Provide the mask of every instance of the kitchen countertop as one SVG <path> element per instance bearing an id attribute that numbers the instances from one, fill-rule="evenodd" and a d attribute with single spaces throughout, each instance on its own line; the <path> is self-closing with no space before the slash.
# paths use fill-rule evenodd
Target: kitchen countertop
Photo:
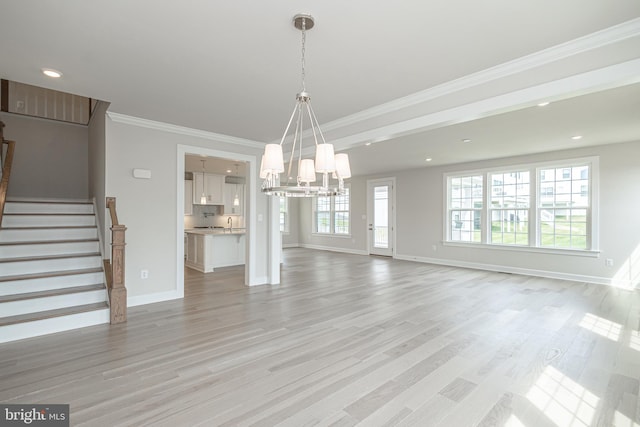
<path id="1" fill-rule="evenodd" d="M 184 229 L 185 233 L 197 234 L 204 235 L 231 235 L 246 234 L 246 228 L 233 228 L 230 233 L 229 228 L 192 228 L 190 229 Z"/>

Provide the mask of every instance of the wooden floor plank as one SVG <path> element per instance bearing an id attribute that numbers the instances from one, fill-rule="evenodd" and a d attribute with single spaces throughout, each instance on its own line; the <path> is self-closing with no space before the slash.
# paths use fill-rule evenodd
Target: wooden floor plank
<path id="1" fill-rule="evenodd" d="M 244 267 L 229 267 L 207 274 L 185 269 L 185 299 L 130 308 L 126 324 L 96 326 L 0 345 L 0 401 L 6 403 L 49 402 L 70 404 L 72 425 L 120 425 L 287 426 L 502 425 L 519 422 L 529 427 L 560 425 L 568 418 L 578 425 L 607 425 L 619 420 L 640 423 L 640 297 L 639 292 L 581 283 L 346 254 L 295 248 L 285 250 L 280 286 L 244 287 Z M 567 413 L 571 392 L 593 413 Z"/>

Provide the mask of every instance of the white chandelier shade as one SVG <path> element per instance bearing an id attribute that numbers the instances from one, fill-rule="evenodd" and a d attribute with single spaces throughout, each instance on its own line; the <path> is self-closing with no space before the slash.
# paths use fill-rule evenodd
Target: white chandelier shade
<path id="1" fill-rule="evenodd" d="M 307 183 L 316 182 L 316 170 L 314 166 L 314 161 L 311 159 L 303 159 L 300 163 L 300 170 L 299 174 L 301 182 Z"/>

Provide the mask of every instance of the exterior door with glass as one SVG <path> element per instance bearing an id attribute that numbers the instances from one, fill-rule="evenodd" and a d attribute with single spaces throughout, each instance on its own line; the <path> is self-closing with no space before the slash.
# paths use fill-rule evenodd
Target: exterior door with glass
<path id="1" fill-rule="evenodd" d="M 368 189 L 367 193 L 368 207 L 368 228 L 369 254 L 374 255 L 393 256 L 394 232 L 394 199 L 393 195 L 394 187 L 394 179 L 390 178 L 385 179 L 369 180 L 367 184 Z"/>

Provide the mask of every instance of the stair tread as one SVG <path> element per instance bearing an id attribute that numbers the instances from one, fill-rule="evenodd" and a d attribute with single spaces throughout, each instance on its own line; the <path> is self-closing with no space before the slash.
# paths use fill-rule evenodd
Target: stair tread
<path id="1" fill-rule="evenodd" d="M 99 273 L 103 272 L 102 267 L 95 267 L 97 268 L 92 268 L 73 270 L 57 271 L 37 273 L 0 277 L 0 282 L 11 281 L 16 280 L 37 279 L 51 277 L 56 277 L 69 275 L 73 275 L 93 273 Z"/>
<path id="2" fill-rule="evenodd" d="M 38 261 L 51 260 L 73 258 L 83 258 L 96 256 L 100 256 L 100 252 L 91 252 L 87 253 L 76 253 L 70 254 L 52 255 L 48 255 L 28 257 L 4 258 L 0 259 L 0 263 L 9 262 L 17 262 Z"/>
<path id="3" fill-rule="evenodd" d="M 32 321 L 40 320 L 68 315 L 81 313 L 103 309 L 108 309 L 108 306 L 106 302 L 102 302 L 98 303 L 95 303 L 64 308 L 33 313 L 19 315 L 0 318 L 0 326 L 4 326 Z"/>
<path id="4" fill-rule="evenodd" d="M 5 203 L 29 203 L 52 204 L 77 204 L 84 205 L 88 204 L 92 206 L 93 202 L 88 200 L 57 200 L 27 199 L 15 200 L 11 199 L 7 199 Z"/>
<path id="5" fill-rule="evenodd" d="M 0 242 L 0 246 L 21 245 L 26 245 L 49 244 L 70 243 L 74 243 L 98 242 L 97 238 L 93 238 L 89 239 L 78 239 L 56 240 L 32 241 L 20 241 Z"/>
<path id="6" fill-rule="evenodd" d="M 91 284 L 93 285 L 88 285 L 64 288 L 33 292 L 0 296 L 0 303 L 32 299 L 44 297 L 64 295 L 105 289 L 105 284 Z"/>
<path id="7" fill-rule="evenodd" d="M 39 230 L 52 229 L 70 229 L 93 228 L 97 228 L 97 225 L 82 225 L 80 226 L 32 226 L 10 227 L 3 227 L 2 230 L 30 230 L 35 229 Z"/>
<path id="8" fill-rule="evenodd" d="M 2 216 L 8 217 L 6 216 L 91 216 L 95 215 L 91 213 L 75 212 L 13 212 L 11 213 L 6 213 Z"/>

